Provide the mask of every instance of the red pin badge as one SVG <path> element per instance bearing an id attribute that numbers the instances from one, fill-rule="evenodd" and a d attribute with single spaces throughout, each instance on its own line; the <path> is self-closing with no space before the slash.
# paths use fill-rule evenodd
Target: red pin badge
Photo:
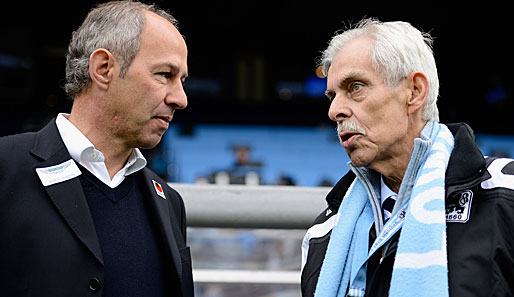
<path id="1" fill-rule="evenodd" d="M 166 199 L 163 189 L 160 183 L 159 183 L 154 180 L 152 180 L 155 190 L 157 194 L 158 195 L 164 199 Z"/>

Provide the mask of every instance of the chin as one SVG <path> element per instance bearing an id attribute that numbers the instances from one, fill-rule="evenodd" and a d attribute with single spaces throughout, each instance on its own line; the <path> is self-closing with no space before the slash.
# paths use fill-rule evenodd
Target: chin
<path id="1" fill-rule="evenodd" d="M 371 163 L 371 161 L 365 156 L 359 155 L 354 151 L 353 155 L 349 153 L 348 155 L 354 167 L 369 167 Z"/>
<path id="2" fill-rule="evenodd" d="M 159 144 L 162 139 L 162 137 L 166 131 L 166 130 L 163 131 L 159 129 L 150 129 L 146 131 L 141 131 L 141 132 L 137 138 L 138 146 L 140 148 L 147 149 L 151 149 L 155 147 Z"/>
<path id="3" fill-rule="evenodd" d="M 138 148 L 147 149 L 152 149 L 156 147 L 160 142 L 161 141 L 161 137 L 153 137 L 150 139 L 145 139 L 139 142 Z"/>
<path id="4" fill-rule="evenodd" d="M 358 167 L 364 167 L 369 168 L 370 163 L 366 162 L 363 162 L 359 160 L 356 161 L 352 160 L 352 162 L 353 166 Z"/>

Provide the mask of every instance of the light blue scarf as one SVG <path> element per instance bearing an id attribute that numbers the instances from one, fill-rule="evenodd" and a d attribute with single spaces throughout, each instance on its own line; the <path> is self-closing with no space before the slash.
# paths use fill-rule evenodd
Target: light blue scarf
<path id="1" fill-rule="evenodd" d="M 400 236 L 392 277 L 389 295 L 394 297 L 419 296 L 443 297 L 448 296 L 447 259 L 446 255 L 445 186 L 445 172 L 454 143 L 452 133 L 443 125 L 430 121 L 424 129 L 429 129 L 427 135 L 415 140 L 427 144 L 428 153 L 414 149 L 404 177 L 393 216 L 382 229 L 381 215 L 377 215 L 377 206 L 372 207 L 372 187 L 368 179 L 362 177 L 358 174 L 342 201 L 338 214 L 338 221 L 334 227 L 321 270 L 315 294 L 316 297 L 344 297 L 348 291 L 348 296 L 364 296 L 365 289 L 366 265 L 368 258 L 379 248 L 383 246 L 402 227 L 402 232 Z M 374 220 L 381 231 L 368 253 L 369 230 Z M 416 166 L 411 163 L 421 163 Z"/>

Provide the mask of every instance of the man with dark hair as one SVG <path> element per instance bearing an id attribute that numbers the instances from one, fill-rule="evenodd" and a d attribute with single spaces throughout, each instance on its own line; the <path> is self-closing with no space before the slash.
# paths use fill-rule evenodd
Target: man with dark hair
<path id="1" fill-rule="evenodd" d="M 187 48 L 172 16 L 155 6 L 131 1 L 119 1 L 102 4 L 93 9 L 71 38 L 66 63 L 66 91 L 73 101 L 71 113 L 59 115 L 40 131 L 4 137 L 0 141 L 0 282 L 3 296 L 150 296 L 194 296 L 190 253 L 186 243 L 186 219 L 182 197 L 146 166 L 146 161 L 138 148 L 153 148 L 158 144 L 171 121 L 175 110 L 185 108 L 188 102 L 182 85 L 187 76 Z"/>

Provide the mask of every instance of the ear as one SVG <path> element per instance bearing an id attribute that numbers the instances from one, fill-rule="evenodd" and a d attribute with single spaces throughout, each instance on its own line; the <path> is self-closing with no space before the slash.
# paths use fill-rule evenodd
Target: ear
<path id="1" fill-rule="evenodd" d="M 428 97 L 429 83 L 427 77 L 423 73 L 419 72 L 414 72 L 409 75 L 411 90 L 411 96 L 407 102 L 408 108 L 408 113 L 409 115 L 413 114 L 422 109 L 426 101 L 427 95 Z"/>
<path id="2" fill-rule="evenodd" d="M 114 69 L 115 61 L 114 56 L 108 50 L 104 49 L 97 49 L 90 55 L 89 64 L 89 72 L 92 82 L 96 85 L 103 90 L 107 90 L 111 81 L 112 81 Z"/>

